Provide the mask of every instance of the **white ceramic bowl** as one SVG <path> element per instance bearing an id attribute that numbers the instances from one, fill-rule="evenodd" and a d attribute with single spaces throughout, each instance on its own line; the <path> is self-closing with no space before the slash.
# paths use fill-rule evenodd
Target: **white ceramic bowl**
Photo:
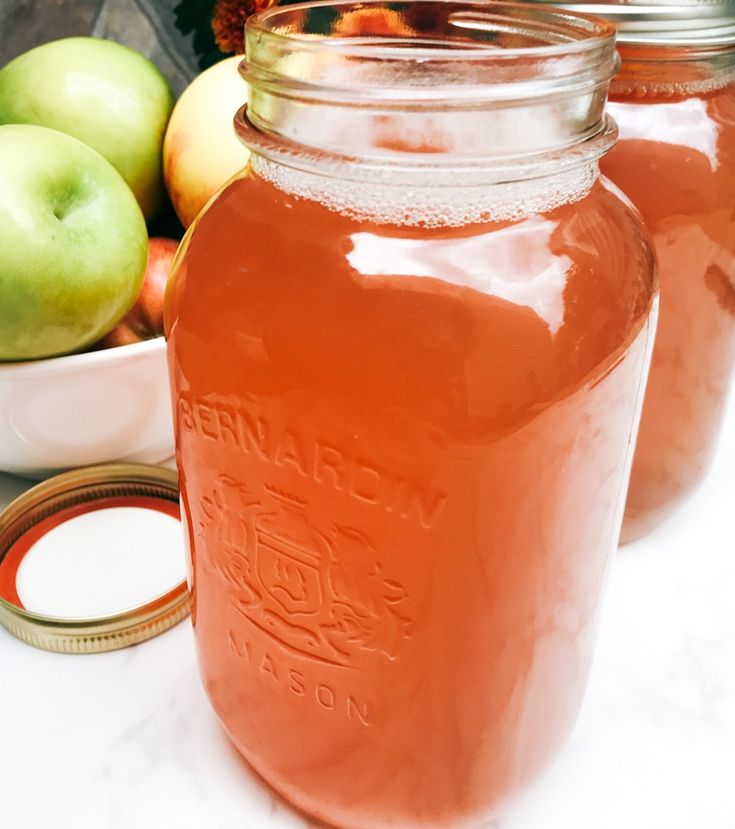
<path id="1" fill-rule="evenodd" d="M 0 363 L 0 470 L 29 477 L 42 477 L 70 468 L 106 462 L 133 462 L 158 463 L 170 458 L 174 450 L 172 420 L 164 337 L 109 349 L 22 363 Z"/>

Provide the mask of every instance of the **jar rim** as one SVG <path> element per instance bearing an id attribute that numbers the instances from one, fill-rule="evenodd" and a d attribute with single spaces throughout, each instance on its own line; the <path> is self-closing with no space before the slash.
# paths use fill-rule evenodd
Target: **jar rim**
<path id="1" fill-rule="evenodd" d="M 239 69 L 252 94 L 261 91 L 295 99 L 318 101 L 341 99 L 347 106 L 389 105 L 471 107 L 486 102 L 505 103 L 575 94 L 607 84 L 619 69 L 619 59 L 615 51 L 615 26 L 601 19 L 527 3 L 456 0 L 318 0 L 273 8 L 251 17 L 246 24 L 246 57 Z M 359 35 L 344 31 L 344 23 L 355 24 L 351 16 L 378 13 L 392 16 L 394 31 L 383 31 L 381 21 L 373 19 Z M 436 15 L 430 24 L 423 20 L 408 27 L 409 14 Z M 368 79 L 359 71 L 371 67 Z M 323 17 L 312 25 L 311 15 Z M 332 20 L 322 18 L 332 12 Z"/>
<path id="2" fill-rule="evenodd" d="M 298 41 L 299 49 L 310 52 L 324 51 L 350 57 L 401 61 L 435 59 L 440 55 L 442 60 L 453 62 L 495 59 L 510 60 L 521 57 L 553 58 L 576 52 L 591 51 L 615 39 L 615 27 L 613 23 L 587 12 L 561 8 L 546 8 L 526 2 L 510 2 L 499 0 L 489 3 L 478 0 L 430 0 L 432 5 L 456 6 L 460 9 L 450 17 L 457 29 L 487 31 L 494 21 L 504 16 L 510 20 L 512 12 L 524 19 L 524 27 L 518 29 L 517 34 L 547 41 L 541 45 L 498 48 L 479 41 L 465 47 L 454 44 L 450 48 L 440 49 L 436 45 L 408 46 L 406 40 L 375 36 L 368 42 L 354 36 L 338 38 L 301 33 L 286 29 L 279 31 L 279 22 L 311 10 L 326 9 L 363 11 L 369 9 L 394 10 L 398 7 L 425 4 L 428 0 L 401 0 L 389 3 L 385 0 L 308 0 L 281 6 L 275 6 L 251 16 L 246 23 L 246 36 Z M 388 45 L 390 39 L 400 45 Z"/>
<path id="3" fill-rule="evenodd" d="M 665 0 L 582 0 L 571 2 L 557 2 L 553 0 L 553 6 L 577 14 L 594 15 L 611 23 L 616 27 L 618 43 L 626 45 L 695 48 L 726 51 L 735 46 L 735 0 L 679 0 L 672 2 Z"/>

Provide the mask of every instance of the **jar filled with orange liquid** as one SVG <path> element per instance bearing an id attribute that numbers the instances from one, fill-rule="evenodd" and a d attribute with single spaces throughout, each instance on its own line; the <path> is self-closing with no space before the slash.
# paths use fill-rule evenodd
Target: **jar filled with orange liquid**
<path id="1" fill-rule="evenodd" d="M 657 308 L 652 255 L 638 215 L 598 174 L 598 159 L 615 142 L 614 124 L 603 115 L 608 80 L 617 69 L 612 25 L 532 6 L 409 2 L 306 4 L 277 8 L 250 20 L 247 30 L 248 107 L 237 116 L 237 131 L 252 152 L 249 167 L 224 188 L 185 236 L 168 290 L 167 323 L 183 513 L 190 545 L 194 623 L 202 675 L 209 698 L 232 741 L 257 771 L 296 806 L 339 827 L 471 827 L 495 816 L 549 763 L 572 728 L 586 681 L 602 588 L 619 529 Z"/>
<path id="2" fill-rule="evenodd" d="M 616 23 L 622 68 L 610 87 L 610 110 L 620 127 L 620 142 L 602 162 L 602 171 L 627 194 L 641 211 L 658 256 L 661 285 L 660 319 L 626 509 L 622 540 L 639 538 L 666 518 L 698 485 L 709 468 L 715 450 L 735 359 L 735 2 L 682 1 L 678 3 L 636 4 L 581 3 L 566 8 L 595 12 Z"/>

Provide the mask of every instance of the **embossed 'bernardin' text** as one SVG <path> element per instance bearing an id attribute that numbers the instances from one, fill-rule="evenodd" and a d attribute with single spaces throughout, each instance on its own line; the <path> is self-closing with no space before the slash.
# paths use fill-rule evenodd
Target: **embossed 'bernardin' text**
<path id="1" fill-rule="evenodd" d="M 406 519 L 415 520 L 427 530 L 436 524 L 446 501 L 445 493 L 430 490 L 401 476 L 392 474 L 381 465 L 365 458 L 354 457 L 342 448 L 326 440 L 306 441 L 293 430 L 277 430 L 259 413 L 240 406 L 236 407 L 220 402 L 204 401 L 182 394 L 178 397 L 178 420 L 180 428 L 203 438 L 238 450 L 264 462 L 289 469 L 324 486 L 345 494 L 366 505 L 376 507 Z"/>

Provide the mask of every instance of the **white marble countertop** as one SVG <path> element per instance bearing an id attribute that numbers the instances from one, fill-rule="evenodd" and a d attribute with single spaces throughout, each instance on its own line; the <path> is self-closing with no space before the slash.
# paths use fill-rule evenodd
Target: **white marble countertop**
<path id="1" fill-rule="evenodd" d="M 618 552 L 605 605 L 599 647 L 584 707 L 572 737 L 555 766 L 498 829 L 735 829 L 735 404 L 731 407 L 717 464 L 703 487 L 677 516 L 651 536 Z M 315 826 L 294 812 L 254 777 L 223 735 L 206 701 L 197 675 L 190 624 L 185 622 L 156 639 L 125 651 L 83 657 L 51 654 L 21 644 L 0 628 L 0 823 L 2 829 L 147 829 L 174 826 L 184 829 L 280 829 Z M 0 506 L 29 484 L 0 475 Z"/>

